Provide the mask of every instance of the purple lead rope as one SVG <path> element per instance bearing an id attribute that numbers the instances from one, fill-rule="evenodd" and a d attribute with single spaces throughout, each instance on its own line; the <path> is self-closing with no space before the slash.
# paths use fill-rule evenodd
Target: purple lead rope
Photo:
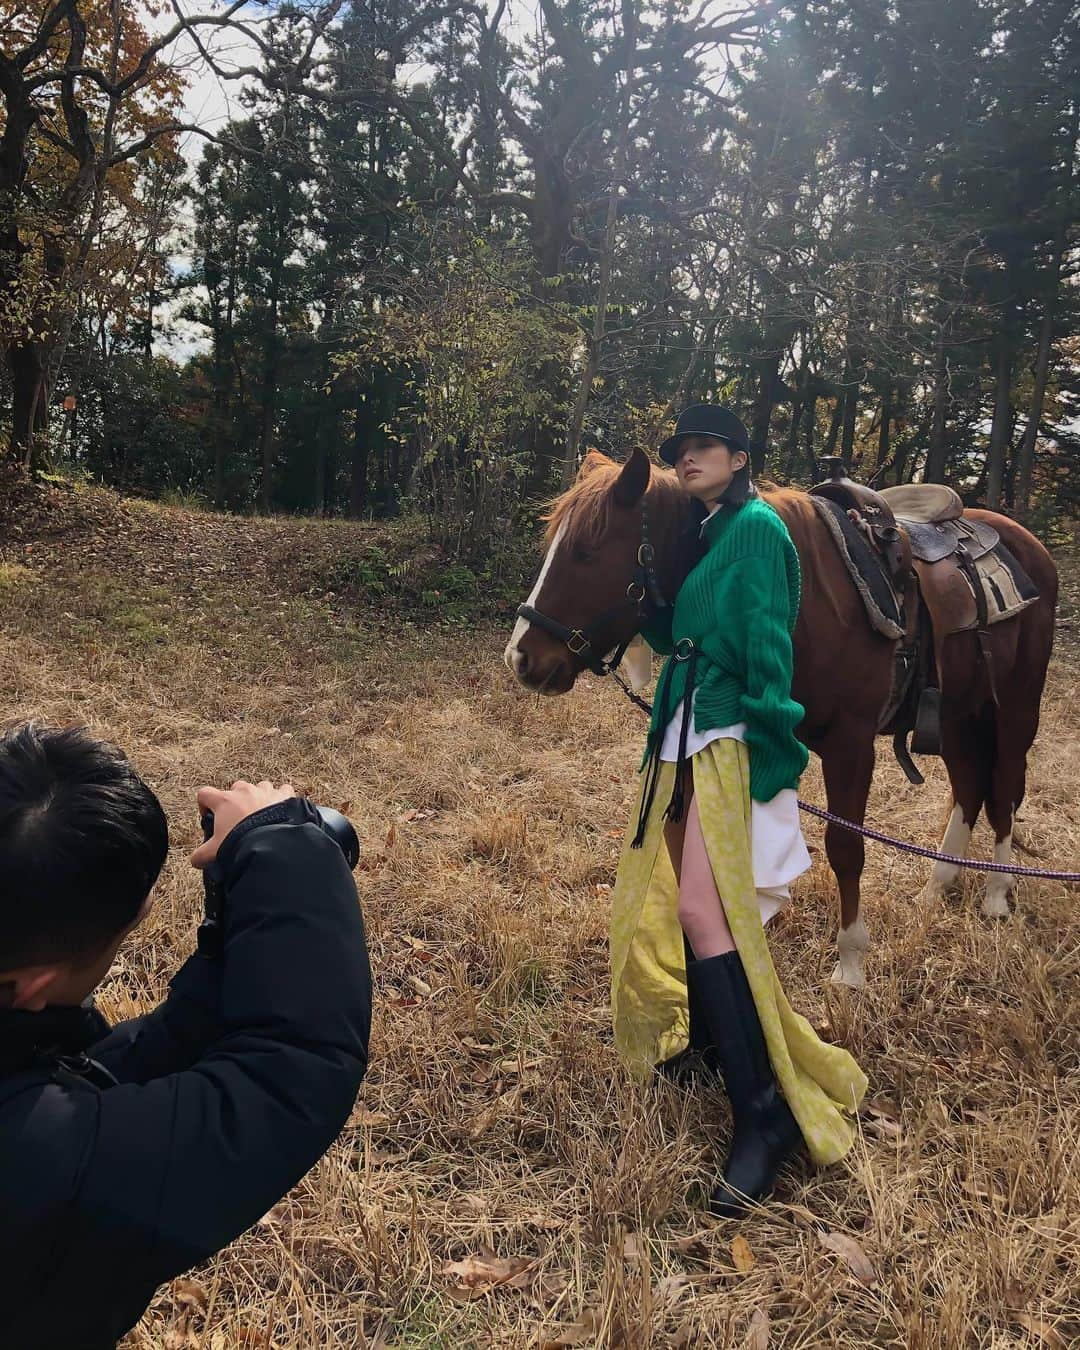
<path id="1" fill-rule="evenodd" d="M 825 809 L 798 799 L 798 805 L 801 810 L 828 823 L 902 852 L 965 869 L 1036 879 L 1075 883 L 1080 882 L 1080 873 L 1023 867 L 1001 863 L 971 860 L 896 839 L 876 830 L 847 820 Z M 651 715 L 652 706 L 632 692 L 616 673 L 616 679 L 623 690 L 639 708 Z"/>
<path id="2" fill-rule="evenodd" d="M 1021 867 L 1009 864 L 971 860 L 895 839 L 877 830 L 851 822 L 827 810 L 805 802 L 800 799 L 798 805 L 801 810 L 829 823 L 903 852 L 966 869 L 1007 874 L 1020 877 L 1067 882 L 1080 882 L 1080 873 Z"/>

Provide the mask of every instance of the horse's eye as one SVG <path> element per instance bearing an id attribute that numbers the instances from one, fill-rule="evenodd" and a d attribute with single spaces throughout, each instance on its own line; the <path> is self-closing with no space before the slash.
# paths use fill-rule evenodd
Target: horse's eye
<path id="1" fill-rule="evenodd" d="M 572 549 L 572 560 L 578 564 L 586 564 L 591 561 L 592 555 L 586 548 L 579 544 L 575 544 Z"/>

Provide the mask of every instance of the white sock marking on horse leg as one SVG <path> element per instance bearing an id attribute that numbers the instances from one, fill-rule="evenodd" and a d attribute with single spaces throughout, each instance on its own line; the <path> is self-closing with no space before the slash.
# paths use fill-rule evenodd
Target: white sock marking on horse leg
<path id="1" fill-rule="evenodd" d="M 972 833 L 972 825 L 965 822 L 962 807 L 955 802 L 939 850 L 960 857 L 965 857 Z M 935 862 L 929 879 L 919 898 L 926 901 L 935 901 L 940 899 L 959 874 L 960 869 L 954 864 Z"/>
<path id="2" fill-rule="evenodd" d="M 565 530 L 565 520 L 560 526 L 549 548 L 532 591 L 525 602 L 528 606 L 535 606 Z M 504 651 L 504 662 L 514 675 L 518 673 L 519 643 L 530 626 L 530 621 L 519 617 L 516 622 L 509 641 Z"/>
<path id="3" fill-rule="evenodd" d="M 839 930 L 837 939 L 838 961 L 831 978 L 832 982 L 858 988 L 865 987 L 864 959 L 870 945 L 869 934 L 861 913 L 852 924 Z"/>
<path id="4" fill-rule="evenodd" d="M 987 917 L 1002 918 L 1009 916 L 1008 895 L 1015 889 L 1016 878 L 1008 873 L 990 873 L 981 907 L 982 914 Z M 995 846 L 993 857 L 994 862 L 1009 865 L 1013 862 L 1012 831 L 1011 826 L 1009 831 Z"/>

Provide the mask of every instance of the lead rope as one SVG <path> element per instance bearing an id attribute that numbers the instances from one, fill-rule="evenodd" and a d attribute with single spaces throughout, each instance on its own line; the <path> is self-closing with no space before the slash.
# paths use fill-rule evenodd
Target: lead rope
<path id="1" fill-rule="evenodd" d="M 1011 864 L 973 860 L 897 839 L 865 825 L 859 825 L 825 809 L 798 799 L 798 807 L 802 811 L 837 827 L 905 853 L 964 869 L 1041 880 L 1050 880 L 1068 883 L 1080 883 L 1080 872 L 1022 867 Z M 637 833 L 631 847 L 640 848 L 644 838 L 645 825 L 655 792 L 655 776 L 642 802 Z M 657 735 L 649 761 L 650 772 L 655 762 L 658 777 L 661 736 Z M 631 695 L 635 703 L 651 716 L 653 707 L 636 695 Z M 685 749 L 686 710 L 684 707 L 683 732 L 680 736 L 680 759 Z M 665 685 L 669 684 L 670 662 L 665 672 Z M 668 813 L 673 811 L 675 800 L 674 793 Z M 670 815 L 670 819 L 681 819 L 681 802 L 679 816 Z M 676 773 L 682 778 L 681 763 Z M 666 697 L 667 691 L 664 687 L 661 697 Z"/>

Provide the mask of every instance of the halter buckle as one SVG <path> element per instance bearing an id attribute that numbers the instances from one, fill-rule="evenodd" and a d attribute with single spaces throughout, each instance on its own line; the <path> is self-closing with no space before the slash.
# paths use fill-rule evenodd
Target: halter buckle
<path id="1" fill-rule="evenodd" d="M 591 648 L 591 642 L 582 630 L 578 629 L 573 629 L 566 641 L 566 645 L 570 652 L 576 656 L 582 654 Z"/>
<path id="2" fill-rule="evenodd" d="M 633 603 L 640 605 L 644 603 L 646 595 L 646 588 L 643 582 L 636 580 L 630 583 L 627 588 L 626 593 L 627 598 Z"/>
<path id="3" fill-rule="evenodd" d="M 675 660 L 681 662 L 689 660 L 694 651 L 695 647 L 694 641 L 687 636 L 678 640 L 674 647 L 673 654 Z"/>
<path id="4" fill-rule="evenodd" d="M 650 542 L 644 540 L 640 543 L 637 555 L 637 559 L 638 563 L 641 567 L 646 568 L 652 565 L 655 559 L 655 552 Z"/>

